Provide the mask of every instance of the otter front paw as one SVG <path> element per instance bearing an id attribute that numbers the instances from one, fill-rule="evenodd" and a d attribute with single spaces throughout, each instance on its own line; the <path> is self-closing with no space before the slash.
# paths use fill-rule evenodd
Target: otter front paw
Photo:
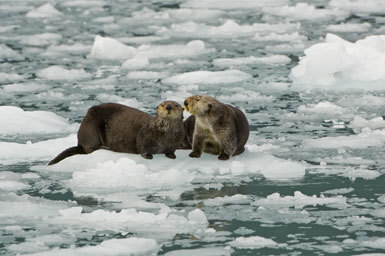
<path id="1" fill-rule="evenodd" d="M 219 155 L 218 159 L 221 160 L 229 160 L 230 156 L 226 154 L 223 153 Z"/>
<path id="2" fill-rule="evenodd" d="M 176 157 L 177 156 L 173 153 L 166 153 L 165 156 L 171 159 L 175 159 Z"/>
<path id="3" fill-rule="evenodd" d="M 194 151 L 190 153 L 189 156 L 193 158 L 200 158 L 201 154 L 198 152 Z"/>
<path id="4" fill-rule="evenodd" d="M 141 156 L 146 159 L 153 159 L 153 155 L 148 153 L 142 153 Z"/>

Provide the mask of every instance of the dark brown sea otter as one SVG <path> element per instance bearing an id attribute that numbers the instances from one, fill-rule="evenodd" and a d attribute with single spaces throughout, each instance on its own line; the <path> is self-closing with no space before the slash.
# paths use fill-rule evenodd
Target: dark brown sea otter
<path id="1" fill-rule="evenodd" d="M 232 156 L 241 154 L 245 150 L 244 146 L 248 140 L 249 134 L 249 124 L 243 112 L 232 106 L 224 104 L 209 96 L 203 95 L 196 95 L 187 98 L 184 103 L 185 109 L 192 114 L 184 123 L 186 134 L 182 146 L 187 149 L 191 144 L 192 151 L 190 157 L 199 158 L 203 152 L 219 155 L 218 159 L 223 160 L 227 160 Z"/>
<path id="2" fill-rule="evenodd" d="M 153 116 L 133 108 L 119 104 L 111 103 L 107 103 L 91 107 L 88 111 L 81 124 L 77 135 L 78 139 L 78 145 L 65 150 L 53 159 L 48 165 L 54 164 L 70 156 L 78 154 L 88 154 L 98 149 L 106 149 L 117 152 L 140 154 L 147 159 L 152 159 L 154 154 L 164 154 L 169 158 L 176 159 L 175 151 L 181 144 L 184 138 L 183 117 L 183 108 L 177 103 L 173 101 L 163 101 L 157 108 L 157 115 Z"/>

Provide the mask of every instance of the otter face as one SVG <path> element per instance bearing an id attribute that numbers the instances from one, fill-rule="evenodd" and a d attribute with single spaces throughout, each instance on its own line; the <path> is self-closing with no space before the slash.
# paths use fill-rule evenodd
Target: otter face
<path id="1" fill-rule="evenodd" d="M 172 101 L 165 101 L 158 105 L 157 110 L 157 116 L 158 116 L 165 119 L 183 119 L 183 109 L 181 105 L 176 102 Z"/>
<path id="2" fill-rule="evenodd" d="M 198 116 L 204 116 L 209 114 L 213 108 L 217 105 L 218 101 L 215 99 L 209 96 L 203 95 L 194 95 L 196 96 L 191 96 L 187 98 L 184 102 L 184 108 L 193 115 Z"/>

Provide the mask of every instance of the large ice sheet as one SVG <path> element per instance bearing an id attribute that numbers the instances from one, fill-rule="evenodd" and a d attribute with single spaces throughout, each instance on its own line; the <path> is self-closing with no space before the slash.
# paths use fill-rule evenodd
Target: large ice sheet
<path id="1" fill-rule="evenodd" d="M 194 71 L 176 75 L 162 80 L 162 82 L 166 83 L 177 84 L 206 84 L 227 83 L 233 83 L 238 82 L 252 78 L 250 74 L 243 72 L 239 70 L 227 70 L 225 71 Z"/>
<path id="2" fill-rule="evenodd" d="M 58 80 L 71 81 L 86 80 L 92 77 L 92 74 L 89 73 L 82 69 L 67 69 L 61 66 L 55 65 L 41 70 L 37 72 L 37 76 L 44 79 L 51 80 Z"/>
<path id="3" fill-rule="evenodd" d="M 291 70 L 291 74 L 294 84 L 301 85 L 308 87 L 333 88 L 331 89 L 348 88 L 373 89 L 384 89 L 385 73 L 385 35 L 371 36 L 367 37 L 354 43 L 349 42 L 333 34 L 326 34 L 325 42 L 316 44 L 305 50 L 305 56 L 301 58 L 299 64 Z"/>

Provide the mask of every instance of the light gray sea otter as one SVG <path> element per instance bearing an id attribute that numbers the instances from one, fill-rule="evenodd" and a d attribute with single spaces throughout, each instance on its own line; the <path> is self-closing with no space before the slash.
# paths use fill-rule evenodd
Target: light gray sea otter
<path id="1" fill-rule="evenodd" d="M 151 115 L 130 107 L 119 104 L 111 103 L 106 103 L 91 107 L 88 111 L 81 124 L 77 135 L 78 139 L 78 145 L 65 150 L 53 159 L 48 165 L 54 164 L 70 156 L 78 154 L 88 154 L 98 149 L 106 149 L 117 152 L 131 153 L 138 154 L 147 159 L 152 159 L 154 154 L 164 154 L 169 158 L 176 159 L 175 151 L 181 144 L 184 138 L 183 115 L 183 108 L 177 103 L 173 101 L 163 101 L 157 108 L 157 113 L 155 117 Z"/>
<path id="2" fill-rule="evenodd" d="M 196 95 L 187 98 L 184 103 L 185 109 L 192 114 L 184 123 L 184 128 L 186 131 L 186 135 L 182 144 L 184 148 L 193 148 L 189 156 L 195 158 L 199 158 L 203 152 L 219 155 L 218 159 L 223 160 L 228 160 L 231 156 L 238 155 L 244 152 L 244 148 L 249 136 L 249 124 L 243 112 L 232 106 L 224 104 L 209 96 L 203 95 Z"/>

